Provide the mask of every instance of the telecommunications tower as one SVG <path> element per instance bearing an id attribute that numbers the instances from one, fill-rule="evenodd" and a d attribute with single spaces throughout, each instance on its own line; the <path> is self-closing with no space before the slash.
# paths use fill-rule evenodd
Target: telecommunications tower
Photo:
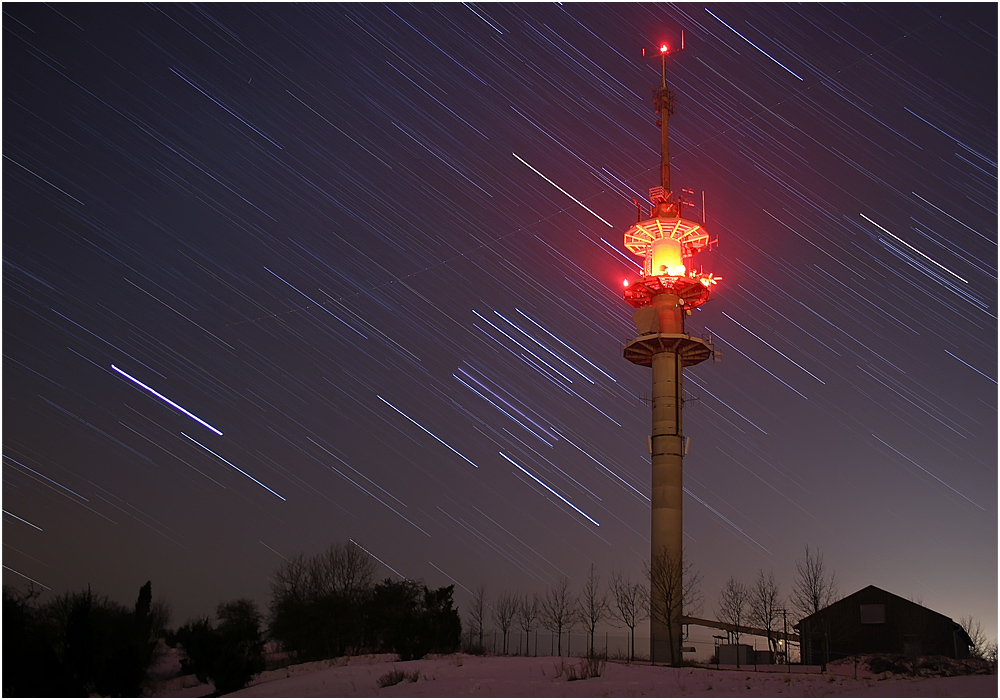
<path id="1" fill-rule="evenodd" d="M 694 205 L 671 189 L 668 120 L 674 109 L 674 93 L 666 84 L 666 56 L 673 52 L 664 44 L 659 49 L 661 60 L 661 84 L 653 92 L 661 130 L 660 186 L 651 189 L 649 214 L 639 205 L 638 222 L 624 233 L 624 246 L 644 260 L 642 277 L 631 283 L 625 280 L 624 300 L 636 309 L 633 315 L 638 335 L 625 346 L 623 356 L 632 363 L 652 368 L 651 493 L 651 576 L 650 661 L 676 663 L 681 659 L 683 613 L 683 488 L 682 465 L 686 445 L 682 429 L 682 368 L 703 362 L 713 355 L 710 342 L 685 333 L 684 319 L 692 310 L 708 301 L 712 285 L 720 278 L 693 268 L 692 258 L 712 244 L 704 227 L 704 206 L 698 216 L 700 223 L 684 218 L 684 210 Z"/>

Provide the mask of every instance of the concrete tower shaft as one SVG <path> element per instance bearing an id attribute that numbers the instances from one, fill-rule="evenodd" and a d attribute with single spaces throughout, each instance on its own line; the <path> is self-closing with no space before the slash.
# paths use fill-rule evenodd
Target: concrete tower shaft
<path id="1" fill-rule="evenodd" d="M 659 352 L 652 357 L 651 491 L 651 559 L 675 554 L 683 560 L 683 445 L 682 422 L 682 364 L 676 352 Z M 683 614 L 683 593 L 668 581 L 652 580 L 651 584 L 652 610 L 659 612 L 651 618 L 650 654 L 653 662 L 667 661 L 674 664 L 680 660 L 682 643 L 680 618 Z M 655 571 L 662 576 L 665 572 L 651 566 L 651 573 Z"/>
<path id="2" fill-rule="evenodd" d="M 649 296 L 649 304 L 636 309 L 633 315 L 640 336 L 627 343 L 623 354 L 630 362 L 652 368 L 651 425 L 651 528 L 650 532 L 651 658 L 653 662 L 679 663 L 681 656 L 681 619 L 683 615 L 683 462 L 685 438 L 683 432 L 683 367 L 699 363 L 711 356 L 711 347 L 705 340 L 687 335 L 684 328 L 686 314 L 685 289 L 676 287 L 671 291 L 659 291 Z"/>

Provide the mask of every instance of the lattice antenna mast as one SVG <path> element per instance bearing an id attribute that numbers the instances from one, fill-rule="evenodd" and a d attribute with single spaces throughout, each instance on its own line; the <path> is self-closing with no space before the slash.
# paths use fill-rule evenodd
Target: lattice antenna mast
<path id="1" fill-rule="evenodd" d="M 661 60 L 661 83 L 659 89 L 655 91 L 654 98 L 657 112 L 660 116 L 659 123 L 661 130 L 661 184 L 664 196 L 669 202 L 671 198 L 669 132 L 669 116 L 674 113 L 675 97 L 666 80 L 666 56 L 684 50 L 684 35 L 682 30 L 680 48 L 671 50 L 667 44 L 662 44 L 659 48 Z"/>

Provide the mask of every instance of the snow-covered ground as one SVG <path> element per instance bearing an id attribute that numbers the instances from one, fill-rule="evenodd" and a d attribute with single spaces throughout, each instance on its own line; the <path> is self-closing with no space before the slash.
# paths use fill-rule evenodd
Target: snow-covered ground
<path id="1" fill-rule="evenodd" d="M 884 677 L 861 671 L 855 680 L 853 663 L 834 666 L 825 674 L 781 671 L 755 672 L 751 670 L 653 667 L 647 664 L 607 663 L 600 677 L 570 681 L 569 676 L 579 676 L 583 660 L 574 658 L 540 657 L 482 657 L 460 654 L 399 663 L 392 655 L 363 656 L 303 664 L 264 673 L 249 687 L 233 695 L 249 697 L 589 697 L 605 696 L 622 697 L 648 696 L 661 697 L 803 697 L 826 696 L 870 697 L 998 697 L 997 675 L 920 678 Z M 176 678 L 156 689 L 155 697 L 198 697 L 210 693 L 213 688 L 190 678 Z M 379 679 L 395 670 L 418 677 L 415 682 L 406 681 L 387 687 L 379 687 Z"/>

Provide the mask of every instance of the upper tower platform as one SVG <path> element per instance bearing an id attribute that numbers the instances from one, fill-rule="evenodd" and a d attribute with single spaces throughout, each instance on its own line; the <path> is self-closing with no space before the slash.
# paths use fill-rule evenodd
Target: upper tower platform
<path id="1" fill-rule="evenodd" d="M 637 309 L 652 304 L 653 297 L 659 294 L 674 294 L 681 300 L 680 304 L 689 310 L 705 303 L 709 299 L 711 287 L 721 278 L 694 269 L 692 258 L 712 244 L 703 222 L 695 222 L 683 217 L 684 206 L 688 203 L 670 190 L 669 117 L 674 111 L 674 94 L 666 84 L 665 57 L 674 52 L 663 44 L 660 48 L 661 64 L 661 85 L 653 93 L 661 131 L 661 185 L 650 190 L 650 207 L 649 218 L 643 219 L 641 206 L 639 221 L 625 232 L 624 245 L 630 252 L 643 258 L 643 277 L 629 285 L 626 280 L 624 300 Z"/>

